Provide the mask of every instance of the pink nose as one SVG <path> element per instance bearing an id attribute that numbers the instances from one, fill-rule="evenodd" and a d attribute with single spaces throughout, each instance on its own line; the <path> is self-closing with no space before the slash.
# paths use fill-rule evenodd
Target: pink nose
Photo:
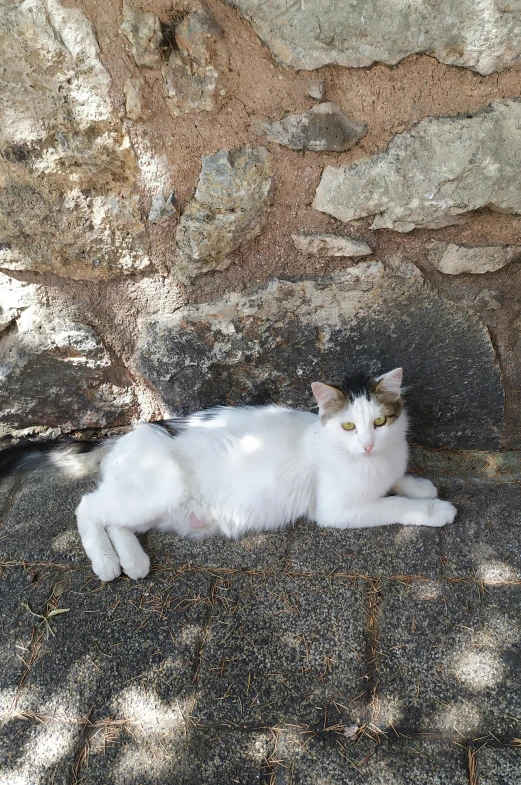
<path id="1" fill-rule="evenodd" d="M 367 454 L 371 454 L 371 453 L 373 449 L 373 445 L 366 445 L 368 446 L 364 446 L 364 450 L 365 450 Z"/>

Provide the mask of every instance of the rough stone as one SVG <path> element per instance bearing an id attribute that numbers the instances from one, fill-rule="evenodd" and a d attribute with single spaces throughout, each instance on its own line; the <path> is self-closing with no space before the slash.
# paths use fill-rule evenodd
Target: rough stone
<path id="1" fill-rule="evenodd" d="M 243 242 L 259 235 L 262 216 L 269 204 L 272 179 L 272 171 L 269 153 L 265 148 L 246 146 L 236 150 L 222 150 L 211 156 L 203 157 L 202 170 L 194 197 L 187 206 L 180 220 L 176 237 L 177 247 L 173 263 L 177 273 L 183 279 L 189 279 L 209 270 L 223 270 L 231 263 L 226 257 Z"/>
<path id="2" fill-rule="evenodd" d="M 15 270 L 51 271 L 65 277 L 97 279 L 142 270 L 150 265 L 146 232 L 140 214 L 136 183 L 137 163 L 128 137 L 113 110 L 108 97 L 110 78 L 99 58 L 98 46 L 91 25 L 79 9 L 61 6 L 57 0 L 36 0 L 30 3 L 13 3 L 4 8 L 0 25 L 1 92 L 3 96 L 0 121 L 0 267 Z"/>
<path id="3" fill-rule="evenodd" d="M 358 740 L 354 743 L 345 737 L 341 731 L 325 733 L 313 737 L 299 729 L 286 728 L 279 736 L 276 757 L 281 762 L 276 781 L 277 785 L 316 785 L 322 783 L 329 785 L 365 785 L 369 782 L 373 785 L 423 785 L 427 782 L 437 785 L 468 785 L 467 767 L 468 763 L 466 750 L 449 743 L 438 743 L 409 738 L 405 746 L 384 742 L 377 745 L 366 739 Z"/>
<path id="4" fill-rule="evenodd" d="M 341 580 L 295 578 L 283 576 L 263 579 L 257 576 L 240 576 L 220 585 L 205 647 L 193 716 L 201 722 L 274 725 L 280 722 L 322 724 L 326 706 L 335 712 L 333 700 L 345 707 L 345 715 L 350 723 L 359 719 L 360 706 L 353 700 L 364 690 L 359 681 L 365 674 L 364 654 L 365 648 L 364 629 L 365 615 L 363 586 L 355 587 Z"/>
<path id="5" fill-rule="evenodd" d="M 492 485 L 476 482 L 459 485 L 456 478 L 448 478 L 441 484 L 450 489 L 451 500 L 459 511 L 454 522 L 444 530 L 444 550 L 443 557 L 445 574 L 450 578 L 472 577 L 489 582 L 511 580 L 521 580 L 521 557 L 519 547 L 521 528 L 519 513 L 521 502 L 521 490 L 516 480 L 504 474 L 501 484 Z"/>
<path id="6" fill-rule="evenodd" d="M 183 21 L 175 29 L 175 39 L 177 45 L 184 56 L 196 61 L 201 67 L 210 64 L 213 46 L 223 37 L 223 30 L 207 10 L 199 9 L 184 17 Z"/>
<path id="7" fill-rule="evenodd" d="M 384 0 L 376 0 L 369 8 L 364 0 L 353 0 L 349 6 L 349 13 L 335 0 L 312 0 L 305 4 L 289 3 L 284 0 L 225 0 L 243 12 L 261 39 L 266 43 L 277 60 L 298 70 L 313 70 L 329 63 L 350 67 L 366 67 L 375 62 L 394 64 L 411 54 L 422 52 L 436 57 L 440 62 L 470 68 L 482 74 L 488 74 L 518 64 L 521 54 L 521 7 L 518 0 L 490 0 L 477 4 L 471 0 L 461 0 L 456 6 L 449 0 L 433 4 L 388 3 Z"/>
<path id="8" fill-rule="evenodd" d="M 346 373 L 368 368 L 380 372 L 400 365 L 405 368 L 412 439 L 437 447 L 446 445 L 479 449 L 499 448 L 503 417 L 503 395 L 501 375 L 487 331 L 466 311 L 439 297 L 420 278 L 395 276 L 384 272 L 381 264 L 362 262 L 344 272 L 322 278 L 294 282 L 277 280 L 248 295 L 233 293 L 207 304 L 182 307 L 174 314 L 142 319 L 134 362 L 146 378 L 157 387 L 170 411 L 177 414 L 221 404 L 277 402 L 302 408 L 313 407 L 309 384 L 317 379 L 337 383 Z"/>
<path id="9" fill-rule="evenodd" d="M 152 68 L 158 68 L 161 64 L 161 54 L 160 47 L 163 37 L 160 20 L 155 13 L 133 9 L 128 3 L 123 1 L 123 23 L 120 28 L 120 32 L 128 39 L 132 47 L 132 54 L 137 65 Z"/>
<path id="10" fill-rule="evenodd" d="M 153 200 L 149 214 L 148 219 L 151 223 L 162 224 L 167 222 L 171 219 L 178 216 L 179 210 L 174 191 L 172 192 L 165 198 L 163 193 L 157 194 Z"/>
<path id="11" fill-rule="evenodd" d="M 514 785 L 521 781 L 521 749 L 503 748 L 482 747 L 478 753 L 478 761 L 479 781 L 480 785 Z"/>
<path id="12" fill-rule="evenodd" d="M 21 284 L 17 287 L 5 287 L 10 298 L 6 318 L 12 318 L 0 341 L 0 435 L 33 427 L 58 427 L 68 430 L 83 428 L 117 425 L 126 420 L 136 407 L 131 381 L 125 369 L 113 362 L 96 332 L 63 308 L 60 313 L 59 302 L 53 310 L 38 302 L 47 295 L 44 289 L 38 297 L 38 286 Z M 2 280 L 8 276 L 0 276 L 0 292 L 3 292 Z"/>
<path id="13" fill-rule="evenodd" d="M 521 697 L 517 688 L 521 647 L 518 618 L 521 589 L 518 585 L 489 586 L 483 594 L 474 581 L 459 584 L 417 581 L 408 587 L 384 584 L 379 612 L 378 653 L 376 666 L 378 675 L 379 727 L 385 729 L 393 727 L 405 733 L 452 733 L 456 739 L 474 734 L 484 728 L 496 737 L 507 739 L 518 735 L 521 728 Z"/>
<path id="14" fill-rule="evenodd" d="M 308 88 L 307 94 L 311 97 L 317 100 L 323 100 L 325 93 L 325 85 L 323 80 L 318 80 L 311 83 Z"/>
<path id="15" fill-rule="evenodd" d="M 345 236 L 341 236 L 329 233 L 318 233 L 298 232 L 291 235 L 295 247 L 302 252 L 320 257 L 355 257 L 369 255 L 373 253 L 371 248 L 367 243 Z"/>
<path id="16" fill-rule="evenodd" d="M 464 274 L 481 274 L 489 272 L 495 272 L 521 257 L 521 246 L 467 246 L 450 243 L 434 242 L 429 253 L 429 259 L 439 271 L 449 275 Z"/>
<path id="17" fill-rule="evenodd" d="M 181 23 L 175 27 L 175 38 L 178 49 L 172 51 L 168 59 L 162 66 L 163 83 L 165 99 L 171 115 L 175 117 L 190 113 L 215 110 L 219 105 L 219 96 L 216 91 L 219 74 L 219 64 L 226 59 L 226 48 L 222 40 L 223 30 L 208 11 L 200 9 L 184 17 Z"/>
<path id="18" fill-rule="evenodd" d="M 128 118 L 134 120 L 139 120 L 142 115 L 142 105 L 141 98 L 142 82 L 138 79 L 129 79 L 124 83 L 125 105 L 125 113 Z"/>
<path id="19" fill-rule="evenodd" d="M 261 120 L 254 123 L 253 130 L 256 134 L 264 137 L 268 140 L 288 147 L 293 150 L 308 150 L 316 152 L 333 151 L 339 152 L 347 150 L 354 146 L 367 132 L 367 125 L 352 120 L 336 103 L 326 102 L 315 106 L 303 114 L 288 114 L 281 121 L 272 122 Z"/>
<path id="20" fill-rule="evenodd" d="M 367 216 L 374 216 L 372 229 L 388 228 L 405 233 L 419 227 L 436 228 L 463 222 L 466 213 L 484 207 L 506 213 L 520 213 L 521 173 L 521 155 L 518 143 L 518 128 L 521 121 L 521 99 L 508 99 L 494 102 L 474 115 L 425 119 L 408 131 L 395 136 L 384 153 L 357 161 L 342 168 L 326 167 L 312 206 L 343 221 L 350 221 Z"/>

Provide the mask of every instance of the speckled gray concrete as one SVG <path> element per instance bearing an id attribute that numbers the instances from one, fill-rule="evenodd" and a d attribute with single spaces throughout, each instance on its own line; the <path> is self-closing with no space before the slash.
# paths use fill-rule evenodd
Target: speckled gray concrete
<path id="1" fill-rule="evenodd" d="M 255 724 L 273 725 L 279 722 L 302 722 L 316 725 L 324 721 L 326 708 L 334 709 L 334 702 L 348 707 L 346 714 L 349 721 L 359 720 L 359 707 L 354 699 L 366 689 L 361 681 L 367 672 L 365 659 L 366 587 L 362 584 L 355 586 L 344 580 L 294 578 L 283 576 L 265 579 L 249 576 L 233 579 L 222 583 L 217 594 L 213 617 L 204 652 L 194 715 L 201 722 L 234 723 L 238 727 Z"/>
<path id="2" fill-rule="evenodd" d="M 447 577 L 459 577 L 472 575 L 479 579 L 490 581 L 521 580 L 521 488 L 518 484 L 501 482 L 492 483 L 466 483 L 459 486 L 453 486 L 450 492 L 451 499 L 459 511 L 455 522 L 443 532 L 443 550 L 444 572 Z"/>
<path id="3" fill-rule="evenodd" d="M 452 743 L 435 743 L 426 741 L 410 740 L 405 744 L 385 742 L 377 745 L 366 738 L 350 740 L 338 732 L 323 733 L 314 738 L 295 729 L 282 733 L 276 755 L 285 757 L 285 765 L 278 773 L 275 785 L 316 785 L 322 783 L 337 785 L 409 785 L 468 785 L 467 758 L 466 751 Z"/>
<path id="4" fill-rule="evenodd" d="M 74 507 L 92 481 L 34 477 L 26 487 L 0 486 L 0 782 L 45 785 L 172 785 L 298 785 L 374 783 L 378 785 L 458 785 L 469 782 L 467 745 L 477 750 L 479 785 L 520 785 L 521 753 L 514 745 L 521 736 L 520 520 L 521 492 L 513 480 L 518 457 L 435 453 L 432 467 L 424 450 L 420 471 L 436 477 L 443 496 L 458 505 L 456 522 L 444 530 L 396 526 L 346 532 L 320 529 L 304 520 L 285 532 L 256 535 L 235 543 L 219 539 L 196 543 L 153 532 L 143 539 L 154 569 L 148 578 L 134 583 L 124 576 L 109 584 L 100 584 L 90 570 L 75 528 Z"/>
<path id="5" fill-rule="evenodd" d="M 443 733 L 457 738 L 477 736 L 480 730 L 486 730 L 507 740 L 521 736 L 521 692 L 519 688 L 519 676 L 521 661 L 521 627 L 519 623 L 519 609 L 521 605 L 521 585 L 488 586 L 484 592 L 478 584 L 418 581 L 408 586 L 387 584 L 383 587 L 376 664 L 380 707 L 379 722 L 388 727 L 392 724 L 412 733 Z"/>
<path id="6" fill-rule="evenodd" d="M 521 749 L 492 748 L 487 746 L 481 749 L 477 755 L 479 779 L 479 785 L 518 785 L 521 781 Z"/>
<path id="7" fill-rule="evenodd" d="M 18 486 L 11 503 L 2 518 L 4 524 L 0 528 L 0 558 L 11 560 L 69 562 L 86 562 L 76 525 L 74 511 L 83 494 L 94 487 L 94 479 L 70 479 L 43 473 L 40 477 Z"/>
<path id="8" fill-rule="evenodd" d="M 420 527 L 391 526 L 350 530 L 322 529 L 307 521 L 298 521 L 289 551 L 291 570 L 315 573 L 354 573 L 371 576 L 420 575 L 435 579 L 439 577 L 441 566 L 441 542 L 439 529 Z"/>

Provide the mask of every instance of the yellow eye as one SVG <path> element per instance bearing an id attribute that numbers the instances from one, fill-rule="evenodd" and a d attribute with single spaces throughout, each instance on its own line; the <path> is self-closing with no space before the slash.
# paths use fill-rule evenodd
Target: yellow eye
<path id="1" fill-rule="evenodd" d="M 377 427 L 383 426 L 387 421 L 387 417 L 385 416 L 380 416 L 374 420 L 374 426 Z"/>
<path id="2" fill-rule="evenodd" d="M 343 424 L 342 422 L 342 427 L 344 430 L 351 431 L 355 429 L 355 424 L 351 422 L 344 422 Z"/>

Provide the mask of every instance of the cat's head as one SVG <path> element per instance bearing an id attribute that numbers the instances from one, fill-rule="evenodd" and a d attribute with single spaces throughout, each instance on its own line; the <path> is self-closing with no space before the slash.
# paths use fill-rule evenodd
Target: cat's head
<path id="1" fill-rule="evenodd" d="M 312 384 L 312 390 L 318 404 L 321 423 L 332 442 L 342 450 L 356 456 L 371 457 L 392 444 L 403 439 L 407 425 L 402 398 L 401 387 L 403 371 L 400 367 L 377 377 L 361 374 L 355 377 L 346 377 L 339 387 L 316 382 Z"/>

